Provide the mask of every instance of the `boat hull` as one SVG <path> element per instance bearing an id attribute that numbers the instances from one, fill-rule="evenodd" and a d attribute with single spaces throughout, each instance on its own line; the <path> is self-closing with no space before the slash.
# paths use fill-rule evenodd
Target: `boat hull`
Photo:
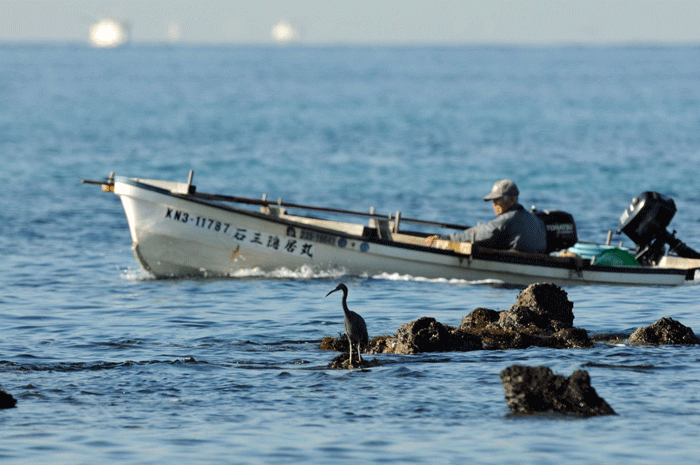
<path id="1" fill-rule="evenodd" d="M 687 270 L 649 267 L 594 266 L 587 262 L 559 259 L 541 259 L 504 254 L 488 256 L 470 255 L 423 246 L 417 237 L 411 242 L 390 241 L 366 234 L 367 228 L 362 225 L 319 220 L 271 212 L 260 212 L 202 200 L 133 178 L 116 178 L 112 189 L 121 199 L 128 220 L 135 256 L 143 268 L 158 278 L 194 276 L 234 276 L 248 270 L 272 271 L 283 268 L 294 270 L 307 266 L 314 270 L 339 270 L 348 274 L 372 276 L 383 273 L 407 275 L 432 279 L 438 278 L 526 285 L 538 282 L 551 282 L 562 286 L 599 284 L 610 285 L 674 286 L 686 282 Z"/>

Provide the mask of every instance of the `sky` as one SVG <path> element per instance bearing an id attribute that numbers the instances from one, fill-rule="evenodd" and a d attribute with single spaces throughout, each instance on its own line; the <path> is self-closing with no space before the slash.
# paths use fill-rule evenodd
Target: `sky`
<path id="1" fill-rule="evenodd" d="M 285 0 L 0 0 L 0 42 L 40 43 L 51 42 L 87 43 L 90 25 L 107 15 L 129 23 L 132 43 L 165 43 L 174 40 L 187 44 L 268 44 L 274 42 L 270 31 L 282 19 L 298 31 L 298 43 L 316 45 L 367 44 L 393 45 L 416 44 L 441 45 L 485 44 L 558 45 L 583 44 L 700 44 L 700 0 Z"/>

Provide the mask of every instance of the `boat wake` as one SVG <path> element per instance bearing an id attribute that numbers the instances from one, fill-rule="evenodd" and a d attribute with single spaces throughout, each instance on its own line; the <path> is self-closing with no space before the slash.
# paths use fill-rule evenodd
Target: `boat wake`
<path id="1" fill-rule="evenodd" d="M 504 284 L 502 281 L 494 279 L 473 280 L 438 278 L 432 278 L 418 277 L 406 274 L 390 273 L 382 273 L 371 277 L 374 279 L 396 281 L 410 281 L 417 282 L 440 283 L 454 284 L 473 285 L 500 285 Z"/>
<path id="2" fill-rule="evenodd" d="M 283 267 L 272 270 L 263 270 L 257 267 L 239 270 L 224 276 L 204 272 L 199 276 L 174 276 L 170 278 L 157 278 L 141 268 L 129 269 L 121 271 L 121 277 L 128 281 L 155 281 L 165 279 L 226 279 L 249 280 L 302 280 L 325 279 L 339 279 L 343 277 L 358 277 L 364 279 L 374 279 L 378 280 L 435 283 L 458 285 L 477 285 L 500 286 L 505 284 L 501 281 L 493 279 L 473 280 L 438 278 L 429 278 L 396 273 L 383 273 L 372 275 L 366 273 L 358 275 L 350 274 L 343 268 L 324 269 L 305 265 L 294 270 Z"/>
<path id="3" fill-rule="evenodd" d="M 249 278 L 276 279 L 299 279 L 303 280 L 314 279 L 333 279 L 341 277 L 347 274 L 344 269 L 333 269 L 327 270 L 319 269 L 305 265 L 297 269 L 293 270 L 283 267 L 270 271 L 264 271 L 258 268 L 246 269 L 239 270 L 229 275 L 229 277 L 242 279 Z"/>
<path id="4" fill-rule="evenodd" d="M 149 273 L 141 268 L 134 269 L 132 268 L 128 268 L 121 271 L 120 276 L 123 279 L 127 281 L 142 281 L 155 280 L 154 276 Z"/>
<path id="5" fill-rule="evenodd" d="M 203 271 L 201 275 L 193 276 L 173 276 L 169 278 L 158 278 L 142 269 L 126 269 L 121 272 L 121 277 L 126 280 L 131 281 L 156 281 L 166 279 L 238 279 L 242 280 L 257 279 L 286 280 L 332 279 L 336 279 L 348 274 L 344 269 L 318 269 L 305 265 L 297 269 L 293 270 L 283 267 L 271 271 L 263 270 L 257 267 L 246 269 L 242 269 L 226 275 L 213 274 Z"/>

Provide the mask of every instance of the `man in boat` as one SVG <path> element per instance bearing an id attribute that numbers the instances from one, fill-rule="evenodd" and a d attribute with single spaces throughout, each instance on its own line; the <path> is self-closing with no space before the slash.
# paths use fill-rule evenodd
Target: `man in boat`
<path id="1" fill-rule="evenodd" d="M 513 180 L 505 179 L 496 182 L 493 186 L 491 192 L 484 197 L 484 201 L 493 201 L 493 206 L 496 218 L 487 223 L 479 223 L 475 226 L 467 229 L 463 232 L 440 236 L 436 235 L 427 237 L 425 241 L 427 246 L 432 246 L 436 239 L 443 239 L 458 242 L 473 242 L 484 247 L 496 249 L 511 250 L 534 253 L 546 253 L 546 228 L 543 222 L 534 214 L 526 210 L 518 201 L 519 191 Z"/>

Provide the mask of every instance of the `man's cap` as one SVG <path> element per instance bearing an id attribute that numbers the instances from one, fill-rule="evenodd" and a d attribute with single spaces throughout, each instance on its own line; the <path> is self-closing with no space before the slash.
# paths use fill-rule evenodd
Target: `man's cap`
<path id="1" fill-rule="evenodd" d="M 502 180 L 498 181 L 494 184 L 490 193 L 484 197 L 484 201 L 486 201 L 500 198 L 504 196 L 510 196 L 515 197 L 519 195 L 519 191 L 515 183 L 511 180 L 507 179 Z"/>

